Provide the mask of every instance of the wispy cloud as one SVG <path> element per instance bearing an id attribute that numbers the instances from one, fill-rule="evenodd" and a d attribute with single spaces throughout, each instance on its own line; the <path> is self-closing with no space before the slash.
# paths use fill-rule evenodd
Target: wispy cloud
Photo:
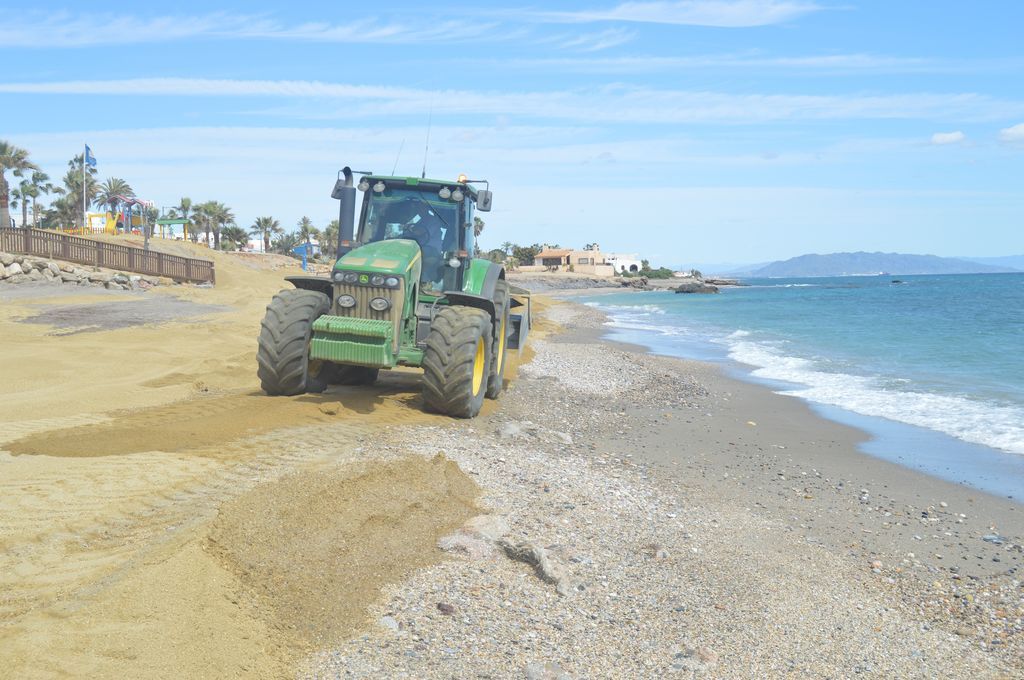
<path id="1" fill-rule="evenodd" d="M 556 23 L 622 22 L 738 28 L 761 26 L 783 23 L 822 9 L 816 2 L 796 0 L 678 0 L 680 1 L 626 2 L 607 9 L 588 9 L 573 11 L 511 11 L 514 14 L 537 21 Z"/>
<path id="2" fill-rule="evenodd" d="M 619 28 L 612 28 L 592 33 L 560 34 L 537 40 L 541 43 L 553 44 L 558 47 L 579 52 L 595 52 L 624 44 L 633 40 L 636 36 L 635 31 Z"/>
<path id="3" fill-rule="evenodd" d="M 936 145 L 949 145 L 961 143 L 966 140 L 966 135 L 961 131 L 953 131 L 951 132 L 942 132 L 936 133 L 931 136 L 931 144 Z"/>
<path id="4" fill-rule="evenodd" d="M 599 87 L 548 91 L 510 91 L 436 90 L 289 80 L 222 80 L 175 78 L 148 78 L 119 80 L 90 80 L 38 83 L 0 83 L 0 93 L 87 95 L 250 97 L 280 100 L 325 99 L 318 107 L 288 106 L 255 112 L 287 117 L 330 120 L 365 116 L 405 116 L 433 109 L 436 113 L 506 115 L 518 120 L 571 120 L 586 123 L 711 123 L 746 124 L 773 121 L 857 119 L 910 119 L 960 121 L 984 121 L 1024 115 L 1024 101 L 1004 100 L 973 93 L 929 93 L 825 95 L 739 94 L 719 92 L 660 89 L 617 84 Z M 344 106 L 332 107 L 330 99 L 344 100 Z"/>
<path id="5" fill-rule="evenodd" d="M 501 62 L 506 66 L 522 69 L 558 70 L 566 72 L 616 74 L 652 73 L 685 69 L 709 69 L 785 71 L 790 74 L 855 73 L 975 73 L 979 71 L 1000 71 L 1024 67 L 1024 59 L 957 61 L 942 59 L 877 55 L 858 53 L 846 54 L 786 56 L 755 53 L 703 54 L 683 56 L 638 55 L 611 57 L 558 57 L 517 59 Z"/>
<path id="6" fill-rule="evenodd" d="M 1014 144 L 1024 144 L 1024 123 L 1022 123 L 1000 130 L 999 137 L 1001 142 Z"/>
<path id="7" fill-rule="evenodd" d="M 191 39 L 213 38 L 290 40 L 312 42 L 363 43 L 416 43 L 475 40 L 487 36 L 497 39 L 495 22 L 450 20 L 443 21 L 393 22 L 369 18 L 355 19 L 339 24 L 324 22 L 286 23 L 264 15 L 250 15 L 218 12 L 201 15 L 171 15 L 152 17 L 97 13 L 77 14 L 69 12 L 17 13 L 9 9 L 0 11 L 0 48 L 79 48 L 109 43 L 114 35 L 118 44 L 163 43 Z"/>

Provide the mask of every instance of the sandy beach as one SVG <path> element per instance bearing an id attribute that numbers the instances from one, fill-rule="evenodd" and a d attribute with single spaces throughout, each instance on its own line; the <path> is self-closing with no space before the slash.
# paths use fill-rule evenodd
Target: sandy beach
<path id="1" fill-rule="evenodd" d="M 858 452 L 864 433 L 817 417 L 803 402 L 727 377 L 716 366 L 661 357 L 603 339 L 601 313 L 568 301 L 540 300 L 540 322 L 504 395 L 473 421 L 456 421 L 422 412 L 417 371 L 387 371 L 373 388 L 333 387 L 322 395 L 264 398 L 255 379 L 255 337 L 263 308 L 288 271 L 217 253 L 217 288 L 171 287 L 140 293 L 25 285 L 0 287 L 0 384 L 0 677 L 245 677 L 521 677 L 534 678 L 739 677 L 1017 677 L 1023 670 L 1020 509 L 1011 502 L 928 476 Z"/>

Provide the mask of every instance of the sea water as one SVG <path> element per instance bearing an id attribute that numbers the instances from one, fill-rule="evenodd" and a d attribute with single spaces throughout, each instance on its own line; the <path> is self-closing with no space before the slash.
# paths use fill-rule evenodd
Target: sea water
<path id="1" fill-rule="evenodd" d="M 723 288 L 719 295 L 677 294 L 670 291 L 593 296 L 582 300 L 607 312 L 613 339 L 644 345 L 657 353 L 727 363 L 743 376 L 770 384 L 776 391 L 803 398 L 829 417 L 859 426 L 874 435 L 869 451 L 957 481 L 1018 498 L 1024 497 L 1024 274 L 844 277 L 803 279 L 749 279 L 745 287 Z"/>

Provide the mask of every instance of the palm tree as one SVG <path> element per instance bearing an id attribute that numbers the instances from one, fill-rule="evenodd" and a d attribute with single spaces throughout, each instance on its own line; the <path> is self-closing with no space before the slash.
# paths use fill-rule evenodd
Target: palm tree
<path id="1" fill-rule="evenodd" d="M 37 200 L 40 195 L 47 195 L 55 191 L 54 185 L 49 182 L 50 178 L 46 173 L 37 170 L 32 173 L 30 181 L 34 191 L 32 195 L 33 223 L 33 227 L 37 226 L 36 224 L 39 211 L 38 208 Z"/>
<path id="2" fill-rule="evenodd" d="M 515 245 L 514 243 L 506 241 L 499 246 L 506 255 L 510 255 Z"/>
<path id="3" fill-rule="evenodd" d="M 9 227 L 11 223 L 9 207 L 9 194 L 10 188 L 6 178 L 6 173 L 9 169 L 14 176 L 21 177 L 26 170 L 35 170 L 39 169 L 29 159 L 29 152 L 0 139 L 0 227 Z"/>
<path id="4" fill-rule="evenodd" d="M 221 237 L 224 243 L 230 243 L 235 251 L 247 246 L 249 233 L 246 230 L 232 223 L 221 230 Z"/>
<path id="5" fill-rule="evenodd" d="M 220 202 L 212 201 L 209 204 L 209 215 L 214 237 L 214 248 L 219 250 L 220 246 L 221 232 L 222 228 L 235 222 L 235 217 L 228 206 Z"/>
<path id="6" fill-rule="evenodd" d="M 250 235 L 261 237 L 263 244 L 263 249 L 265 253 L 270 252 L 272 236 L 282 234 L 283 230 L 280 225 L 279 221 L 269 216 L 264 217 L 258 217 L 250 229 Z"/>
<path id="7" fill-rule="evenodd" d="M 122 203 L 122 197 L 134 198 L 135 194 L 130 185 L 124 179 L 111 177 L 106 180 L 99 188 L 98 203 L 109 207 L 111 213 L 116 215 L 118 206 Z"/>
<path id="8" fill-rule="evenodd" d="M 184 232 L 193 243 L 197 242 L 198 236 L 196 230 L 192 228 L 194 221 L 191 217 L 193 213 L 193 207 L 191 199 L 187 197 L 182 197 L 177 206 L 171 207 L 168 213 L 168 217 L 173 218 L 180 218 L 186 220 L 187 224 L 184 227 Z"/>
<path id="9" fill-rule="evenodd" d="M 294 233 L 283 233 L 276 239 L 275 239 L 272 245 L 274 251 L 284 254 L 292 254 L 293 248 L 299 244 L 300 238 Z"/>
<path id="10" fill-rule="evenodd" d="M 20 206 L 22 209 L 22 217 L 21 228 L 27 228 L 27 216 L 28 206 L 33 189 L 30 183 L 26 180 L 22 180 L 18 187 L 16 187 L 10 191 L 10 199 L 9 204 L 10 208 L 16 208 Z"/>
<path id="11" fill-rule="evenodd" d="M 321 253 L 332 258 L 337 257 L 337 253 L 339 222 L 338 220 L 332 220 L 324 229 L 322 233 L 321 246 Z"/>
<path id="12" fill-rule="evenodd" d="M 197 228 L 201 228 L 204 233 L 206 245 L 210 246 L 210 236 L 212 227 L 211 214 L 212 202 L 207 202 L 192 206 L 192 218 Z"/>
<path id="13" fill-rule="evenodd" d="M 71 223 L 76 224 L 85 217 L 81 214 L 83 203 L 83 192 L 85 197 L 84 201 L 86 205 L 91 205 L 95 200 L 98 190 L 98 185 L 95 178 L 96 170 L 90 166 L 86 168 L 83 187 L 83 155 L 77 155 L 68 162 L 68 170 L 62 180 L 65 188 L 64 192 L 68 209 L 78 206 Z"/>
<path id="14" fill-rule="evenodd" d="M 319 237 L 319 232 L 309 217 L 303 216 L 297 223 L 299 239 L 305 242 L 307 255 L 311 255 L 311 239 Z"/>

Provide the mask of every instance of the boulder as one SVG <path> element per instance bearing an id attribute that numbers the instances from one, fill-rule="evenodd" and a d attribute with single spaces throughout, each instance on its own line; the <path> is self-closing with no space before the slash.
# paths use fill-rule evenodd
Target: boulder
<path id="1" fill-rule="evenodd" d="M 62 272 L 60 276 L 62 282 L 67 283 L 77 283 L 81 280 L 79 276 L 69 272 Z"/>
<path id="2" fill-rule="evenodd" d="M 15 262 L 15 258 L 14 255 L 8 253 L 0 252 L 0 265 L 5 268 L 9 266 Z"/>
<path id="3" fill-rule="evenodd" d="M 27 274 L 28 278 L 33 281 L 38 281 L 46 279 L 41 272 L 37 269 L 31 268 Z"/>
<path id="4" fill-rule="evenodd" d="M 120 273 L 116 273 L 112 279 L 115 283 L 123 285 L 127 284 L 131 281 L 127 274 Z"/>
<path id="5" fill-rule="evenodd" d="M 6 273 L 8 277 L 13 277 L 24 273 L 22 266 L 17 262 L 12 262 L 6 269 Z"/>
<path id="6" fill-rule="evenodd" d="M 72 273 L 79 269 L 70 263 L 64 262 L 59 265 L 62 272 Z"/>
<path id="7" fill-rule="evenodd" d="M 61 269 L 56 262 L 51 261 L 46 264 L 48 270 L 55 276 L 59 277 L 61 274 Z"/>
<path id="8" fill-rule="evenodd" d="M 19 273 L 8 277 L 7 280 L 8 282 L 17 284 L 25 282 L 30 280 L 29 277 L 24 274 Z"/>
<path id="9" fill-rule="evenodd" d="M 49 268 L 46 268 L 39 270 L 40 272 L 46 280 L 52 280 L 55 278 L 53 272 Z"/>
<path id="10" fill-rule="evenodd" d="M 718 287 L 707 283 L 701 280 L 692 280 L 681 283 L 675 290 L 675 293 L 693 294 L 718 293 L 719 291 Z"/>
<path id="11" fill-rule="evenodd" d="M 99 271 L 96 271 L 89 273 L 88 278 L 89 282 L 105 284 L 113 280 L 113 274 L 109 272 Z"/>

